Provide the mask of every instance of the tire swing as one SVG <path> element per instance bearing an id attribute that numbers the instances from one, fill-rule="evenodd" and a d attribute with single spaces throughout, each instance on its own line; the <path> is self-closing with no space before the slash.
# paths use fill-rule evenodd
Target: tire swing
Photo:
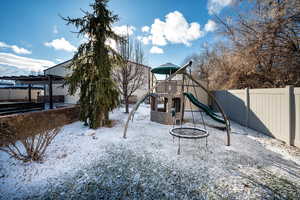
<path id="1" fill-rule="evenodd" d="M 179 127 L 176 127 L 175 115 L 176 115 L 175 109 L 172 110 L 173 122 L 173 126 L 169 131 L 169 132 L 173 137 L 173 143 L 174 141 L 174 137 L 178 138 L 178 149 L 177 154 L 180 155 L 180 148 L 181 148 L 180 144 L 180 140 L 183 139 L 191 139 L 195 140 L 200 139 L 205 139 L 206 148 L 207 148 L 208 142 L 208 138 L 209 134 L 205 124 L 203 115 L 201 111 L 199 111 L 201 116 L 201 120 L 203 125 L 203 128 L 196 127 L 195 119 L 194 114 L 194 110 L 193 112 L 191 101 L 189 101 L 190 107 L 191 108 L 192 120 L 193 126 L 183 126 L 183 118 L 184 108 L 182 108 L 182 120 L 181 118 Z M 183 99 L 182 97 L 183 102 L 185 101 L 184 88 L 184 77 L 182 82 L 183 94 L 182 92 Z M 190 80 L 189 78 L 187 85 L 186 84 L 187 92 L 188 94 L 189 92 Z M 192 86 L 194 90 L 194 93 L 197 98 L 197 93 L 195 87 L 195 86 L 192 81 Z M 191 77 L 191 69 L 189 69 L 189 73 Z"/>

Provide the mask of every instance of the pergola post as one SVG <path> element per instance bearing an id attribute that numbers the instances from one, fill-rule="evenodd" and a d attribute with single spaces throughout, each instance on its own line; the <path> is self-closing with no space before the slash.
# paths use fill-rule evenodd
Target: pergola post
<path id="1" fill-rule="evenodd" d="M 31 84 L 28 84 L 28 101 L 31 102 Z"/>
<path id="2" fill-rule="evenodd" d="M 184 90 L 184 86 L 185 78 L 184 74 L 182 74 L 182 78 L 181 89 L 181 103 L 180 101 L 181 105 L 181 123 L 182 123 L 184 118 L 185 102 L 185 98 L 183 94 L 185 92 Z M 177 86 L 177 81 L 176 84 Z"/>
<path id="3" fill-rule="evenodd" d="M 52 109 L 53 109 L 53 93 L 52 88 L 53 90 L 52 85 L 52 77 L 53 76 L 49 75 L 49 108 Z"/>
<path id="4" fill-rule="evenodd" d="M 46 92 L 46 85 L 44 82 L 43 86 L 44 94 L 43 92 L 44 96 L 43 97 L 44 109 L 47 109 L 45 108 L 46 102 L 46 95 L 47 97 Z"/>

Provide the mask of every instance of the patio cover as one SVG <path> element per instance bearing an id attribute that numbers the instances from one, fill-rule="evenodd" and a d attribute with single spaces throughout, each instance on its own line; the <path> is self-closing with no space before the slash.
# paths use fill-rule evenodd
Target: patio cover
<path id="1" fill-rule="evenodd" d="M 49 86 L 49 95 L 50 109 L 54 108 L 53 107 L 53 92 L 52 84 L 54 84 L 63 83 L 64 79 L 64 77 L 53 75 L 31 75 L 25 76 L 21 75 L 23 76 L 4 76 L 0 77 L 0 80 L 10 80 L 17 81 L 22 84 L 28 84 L 28 98 L 30 103 L 31 101 L 31 85 L 34 84 L 48 84 Z"/>

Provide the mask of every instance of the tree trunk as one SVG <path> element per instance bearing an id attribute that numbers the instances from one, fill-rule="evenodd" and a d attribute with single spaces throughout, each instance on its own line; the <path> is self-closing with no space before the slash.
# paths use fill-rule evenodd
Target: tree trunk
<path id="1" fill-rule="evenodd" d="M 105 118 L 107 124 L 109 120 L 109 111 L 106 111 L 105 114 Z"/>
<path id="2" fill-rule="evenodd" d="M 99 125 L 98 125 L 94 128 L 101 127 L 102 127 L 110 124 L 109 117 L 109 111 L 105 111 L 107 110 L 101 112 L 103 113 L 100 113 L 99 118 Z"/>
<path id="3" fill-rule="evenodd" d="M 125 113 L 129 113 L 129 98 L 127 95 L 125 98 L 124 96 L 125 104 Z"/>

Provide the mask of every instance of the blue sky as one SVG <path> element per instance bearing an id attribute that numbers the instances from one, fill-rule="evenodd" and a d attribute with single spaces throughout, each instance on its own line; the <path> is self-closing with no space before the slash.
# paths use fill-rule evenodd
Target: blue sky
<path id="1" fill-rule="evenodd" d="M 216 42 L 219 37 L 217 35 L 217 25 L 214 21 L 213 13 L 220 15 L 225 15 L 230 11 L 230 7 L 234 0 L 153 0 L 110 0 L 109 7 L 115 14 L 119 15 L 120 20 L 113 26 L 115 31 L 122 35 L 128 25 L 132 36 L 142 41 L 146 57 L 145 63 L 152 67 L 168 62 L 180 65 L 186 56 L 199 52 L 204 43 Z M 23 1 L 15 0 L 7 0 L 1 2 L 0 23 L 0 76 L 7 75 L 14 75 L 27 74 L 31 71 L 39 71 L 69 59 L 72 58 L 73 52 L 84 39 L 79 37 L 70 31 L 77 31 L 74 27 L 65 25 L 65 23 L 59 16 L 79 17 L 83 15 L 80 9 L 89 10 L 89 3 L 92 1 L 84 0 L 46 0 L 42 1 L 30 0 Z"/>

